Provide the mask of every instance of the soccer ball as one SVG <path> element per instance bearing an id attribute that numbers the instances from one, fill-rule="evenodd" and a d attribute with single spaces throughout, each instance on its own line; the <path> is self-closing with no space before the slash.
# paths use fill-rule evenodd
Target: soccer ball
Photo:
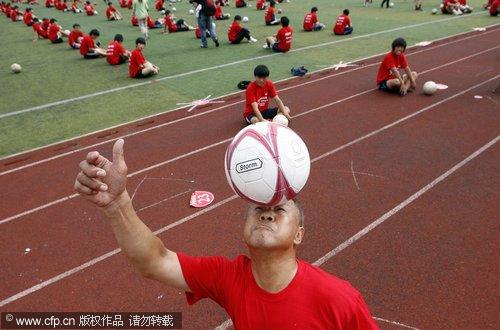
<path id="1" fill-rule="evenodd" d="M 11 71 L 14 73 L 20 73 L 22 69 L 21 65 L 20 65 L 16 63 L 15 63 L 11 65 Z"/>
<path id="2" fill-rule="evenodd" d="M 194 15 L 194 10 L 192 9 L 190 9 L 189 12 L 190 15 Z"/>
<path id="3" fill-rule="evenodd" d="M 64 30 L 64 34 L 68 36 L 70 34 L 70 30 Z"/>
<path id="4" fill-rule="evenodd" d="M 429 95 L 433 95 L 437 90 L 437 85 L 435 82 L 431 81 L 427 81 L 423 86 L 423 90 L 424 94 Z"/>
<path id="5" fill-rule="evenodd" d="M 310 170 L 310 159 L 307 147 L 301 138 L 289 128 L 276 123 L 268 122 L 260 122 L 254 125 L 250 125 L 239 132 L 228 146 L 225 157 L 225 170 L 228 183 L 239 196 L 249 202 L 269 206 L 280 204 L 294 198 L 306 184 Z"/>
<path id="6" fill-rule="evenodd" d="M 437 14 L 438 10 L 435 8 L 433 9 L 432 10 L 432 14 L 435 14 L 433 15 Z"/>
<path id="7" fill-rule="evenodd" d="M 282 10 L 281 8 L 277 10 L 277 13 L 280 14 L 284 11 Z"/>
<path id="8" fill-rule="evenodd" d="M 278 114 L 273 118 L 273 122 L 286 126 L 288 126 L 289 121 L 288 121 L 287 117 L 282 114 Z"/>
<path id="9" fill-rule="evenodd" d="M 172 12 L 176 12 L 176 7 L 172 7 Z"/>
<path id="10" fill-rule="evenodd" d="M 389 5 L 389 7 L 392 7 L 390 8 L 394 7 L 394 3 L 392 2 L 390 2 Z"/>
<path id="11" fill-rule="evenodd" d="M 242 22 L 246 23 L 247 22 L 249 21 L 248 16 L 247 18 L 246 16 L 242 18 Z"/>

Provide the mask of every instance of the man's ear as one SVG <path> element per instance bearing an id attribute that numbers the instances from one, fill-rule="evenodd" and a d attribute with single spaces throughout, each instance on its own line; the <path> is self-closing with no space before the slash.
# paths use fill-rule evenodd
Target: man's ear
<path id="1" fill-rule="evenodd" d="M 294 243 L 295 245 L 299 245 L 301 243 L 305 233 L 305 231 L 304 227 L 299 227 L 297 231 L 294 239 Z"/>

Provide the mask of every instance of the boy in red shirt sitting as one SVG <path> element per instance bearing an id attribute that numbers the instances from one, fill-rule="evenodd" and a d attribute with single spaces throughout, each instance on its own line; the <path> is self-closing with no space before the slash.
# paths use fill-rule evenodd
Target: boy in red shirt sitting
<path id="1" fill-rule="evenodd" d="M 377 76 L 376 82 L 380 90 L 391 93 L 397 93 L 403 96 L 407 94 L 407 92 L 416 88 L 416 81 L 418 76 L 417 72 L 412 72 L 408 64 L 404 53 L 407 45 L 405 40 L 402 38 L 396 38 L 392 44 L 392 51 L 385 56 L 379 68 Z M 401 75 L 399 71 L 401 69 L 407 73 Z"/>
<path id="2" fill-rule="evenodd" d="M 316 7 L 312 7 L 310 13 L 306 14 L 303 21 L 303 29 L 306 31 L 317 31 L 322 30 L 325 26 L 326 25 L 318 22 L 317 14 L 318 8 Z"/>
<path id="3" fill-rule="evenodd" d="M 239 44 L 245 38 L 247 39 L 249 43 L 252 43 L 257 42 L 257 39 L 253 38 L 250 34 L 249 30 L 246 29 L 241 26 L 241 21 L 242 19 L 240 15 L 236 15 L 231 25 L 228 30 L 228 40 L 233 44 Z"/>
<path id="4" fill-rule="evenodd" d="M 121 8 L 127 8 L 128 4 L 127 0 L 119 0 L 119 4 Z"/>
<path id="5" fill-rule="evenodd" d="M 289 19 L 283 15 L 280 20 L 282 27 L 275 36 L 267 37 L 266 41 L 266 45 L 262 46 L 265 48 L 269 48 L 276 52 L 282 52 L 284 53 L 289 51 L 291 47 L 293 30 L 289 25 Z"/>
<path id="6" fill-rule="evenodd" d="M 68 42 L 71 48 L 75 49 L 79 49 L 83 38 L 83 32 L 79 29 L 81 28 L 79 24 L 75 23 L 73 26 L 73 29 L 70 33 L 68 37 Z"/>
<path id="7" fill-rule="evenodd" d="M 78 7 L 78 0 L 74 0 L 71 7 L 71 11 L 73 11 L 75 13 L 81 13 L 82 11 L 83 10 Z"/>
<path id="8" fill-rule="evenodd" d="M 19 12 L 18 8 L 19 8 L 17 5 L 13 7 L 12 8 L 10 12 L 10 19 L 14 22 L 18 21 L 22 21 L 23 17 L 23 15 Z"/>
<path id="9" fill-rule="evenodd" d="M 27 26 L 31 26 L 33 25 L 33 21 L 32 8 L 26 8 L 25 12 L 23 16 L 23 21 Z"/>
<path id="10" fill-rule="evenodd" d="M 40 23 L 38 18 L 34 18 L 32 28 L 35 33 L 36 33 L 37 37 L 37 38 L 32 41 L 36 41 L 38 39 L 45 39 L 49 36 L 47 36 L 47 31 L 43 29 L 42 24 Z"/>
<path id="11" fill-rule="evenodd" d="M 276 4 L 274 0 L 271 0 L 269 6 L 266 11 L 265 14 L 265 24 L 268 25 L 278 25 L 280 22 L 281 21 L 277 19 L 275 15 L 275 4 Z"/>
<path id="12" fill-rule="evenodd" d="M 216 8 L 214 16 L 216 20 L 225 20 L 230 18 L 230 13 L 223 13 L 222 8 L 220 3 L 219 2 L 216 6 Z"/>
<path id="13" fill-rule="evenodd" d="M 164 33 L 170 32 L 168 33 L 170 33 L 186 31 L 194 30 L 194 27 L 190 26 L 185 23 L 184 19 L 180 19 L 175 22 L 174 21 L 174 17 L 170 10 L 166 10 L 165 12 L 164 23 Z"/>
<path id="14" fill-rule="evenodd" d="M 91 16 L 96 15 L 98 14 L 96 10 L 94 10 L 94 8 L 90 2 L 91 1 L 86 1 L 84 8 L 85 12 L 86 12 L 87 16 Z"/>
<path id="15" fill-rule="evenodd" d="M 95 45 L 94 41 L 98 38 L 100 34 L 97 29 L 93 29 L 88 33 L 90 34 L 83 37 L 80 46 L 80 54 L 86 59 L 94 59 L 99 57 L 103 57 L 107 55 L 105 50 Z"/>
<path id="16" fill-rule="evenodd" d="M 255 80 L 249 84 L 246 90 L 246 102 L 243 116 L 246 123 L 249 124 L 254 124 L 258 122 L 263 122 L 267 120 L 272 120 L 278 113 L 286 116 L 288 120 L 291 120 L 289 108 L 283 104 L 277 93 L 274 85 L 271 80 L 268 79 L 270 72 L 266 65 L 258 65 L 254 70 Z M 278 106 L 270 109 L 269 107 L 269 102 L 272 98 Z"/>
<path id="17" fill-rule="evenodd" d="M 266 8 L 265 0 L 257 0 L 256 7 L 257 10 L 265 10 Z"/>
<path id="18" fill-rule="evenodd" d="M 489 8 L 489 12 L 490 16 L 498 16 L 500 12 L 500 0 L 497 0 L 493 1 Z"/>
<path id="19" fill-rule="evenodd" d="M 48 30 L 48 39 L 54 44 L 63 42 L 62 37 L 65 36 L 67 37 L 66 33 L 62 30 L 61 26 L 56 23 L 58 21 L 57 20 L 53 18 L 51 19 L 50 20 L 50 24 Z"/>
<path id="20" fill-rule="evenodd" d="M 111 21 L 124 19 L 120 12 L 118 12 L 114 6 L 113 7 L 112 2 L 108 2 L 108 7 L 106 10 L 106 15 L 107 19 Z"/>
<path id="21" fill-rule="evenodd" d="M 159 67 L 158 67 L 147 61 L 145 59 L 142 53 L 142 49 L 144 49 L 146 42 L 144 38 L 141 37 L 136 39 L 136 48 L 132 52 L 130 56 L 129 71 L 129 76 L 132 78 L 145 78 L 159 73 Z"/>
<path id="22" fill-rule="evenodd" d="M 107 50 L 107 54 L 106 58 L 108 63 L 111 65 L 117 65 L 122 64 L 126 62 L 130 56 L 130 52 L 125 49 L 122 44 L 123 40 L 123 36 L 120 34 L 116 34 L 113 41 L 108 44 Z"/>
<path id="23" fill-rule="evenodd" d="M 243 0 L 236 0 L 235 2 L 235 6 L 236 8 L 240 8 L 247 7 L 247 3 Z"/>
<path id="24" fill-rule="evenodd" d="M 335 35 L 347 35 L 352 33 L 353 32 L 353 28 L 349 17 L 349 13 L 350 13 L 348 9 L 344 9 L 342 14 L 337 17 L 336 20 L 333 31 Z"/>

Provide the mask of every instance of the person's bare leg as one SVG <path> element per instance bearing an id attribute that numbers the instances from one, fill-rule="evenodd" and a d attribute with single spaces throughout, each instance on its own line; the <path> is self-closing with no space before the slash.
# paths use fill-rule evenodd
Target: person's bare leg
<path id="1" fill-rule="evenodd" d="M 251 121 L 251 124 L 255 124 L 259 122 L 259 119 L 255 116 L 253 116 L 250 121 Z"/>
<path id="2" fill-rule="evenodd" d="M 271 36 L 272 37 L 267 37 L 266 39 L 266 43 L 269 49 L 270 48 L 271 48 L 274 43 L 276 42 L 275 38 Z"/>

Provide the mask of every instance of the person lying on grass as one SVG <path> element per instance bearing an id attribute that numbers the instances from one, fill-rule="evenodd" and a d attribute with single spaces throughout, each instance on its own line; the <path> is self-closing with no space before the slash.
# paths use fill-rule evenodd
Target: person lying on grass
<path id="1" fill-rule="evenodd" d="M 137 214 L 127 191 L 127 168 L 123 151 L 124 141 L 120 139 L 114 144 L 112 162 L 95 151 L 90 152 L 80 164 L 80 170 L 75 181 L 74 188 L 82 197 L 99 208 L 111 227 L 121 250 L 142 277 L 151 279 L 185 292 L 188 304 L 193 304 L 202 299 L 208 298 L 216 302 L 226 310 L 236 329 L 332 329 L 367 330 L 378 329 L 361 294 L 348 282 L 332 275 L 320 268 L 298 258 L 297 251 L 304 238 L 304 212 L 298 200 L 291 200 L 275 206 L 248 205 L 243 232 L 243 240 L 248 249 L 248 256 L 240 255 L 231 260 L 223 256 L 197 257 L 168 249 L 159 237 L 155 236 Z M 165 210 L 159 214 L 165 214 L 169 210 Z"/>

